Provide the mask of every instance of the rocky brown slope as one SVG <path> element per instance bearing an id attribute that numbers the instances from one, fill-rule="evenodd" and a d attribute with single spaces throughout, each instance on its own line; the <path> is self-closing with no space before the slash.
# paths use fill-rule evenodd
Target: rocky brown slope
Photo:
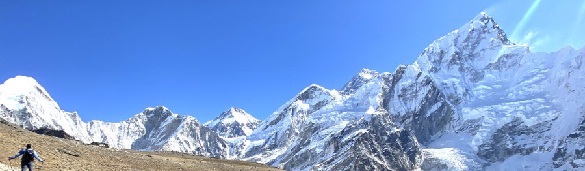
<path id="1" fill-rule="evenodd" d="M 20 148 L 24 147 L 28 143 L 32 144 L 34 148 L 45 161 L 44 163 L 36 162 L 36 170 L 198 170 L 196 171 L 209 170 L 241 171 L 248 170 L 275 171 L 280 169 L 261 164 L 231 160 L 224 160 L 173 152 L 142 152 L 130 150 L 120 150 L 100 147 L 92 145 L 88 145 L 77 141 L 36 134 L 36 133 L 10 125 L 0 124 L 0 154 L 4 154 L 4 159 L 0 160 L 0 170 L 16 170 L 20 163 L 20 159 L 8 161 L 7 157 L 16 154 Z"/>

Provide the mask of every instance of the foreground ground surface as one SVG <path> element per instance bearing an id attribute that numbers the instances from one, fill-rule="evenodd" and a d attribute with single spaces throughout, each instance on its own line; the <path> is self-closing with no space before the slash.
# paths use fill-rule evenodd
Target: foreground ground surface
<path id="1" fill-rule="evenodd" d="M 275 171 L 280 169 L 261 164 L 241 161 L 215 159 L 206 157 L 170 152 L 141 152 L 130 150 L 123 150 L 111 149 L 84 144 L 80 142 L 42 135 L 37 134 L 20 128 L 0 123 L 0 154 L 2 154 L 0 161 L 0 170 L 19 170 L 20 164 L 20 158 L 12 161 L 8 161 L 8 157 L 14 155 L 29 142 L 37 152 L 45 161 L 45 163 L 35 162 L 35 170 L 143 170 L 195 170 L 199 171 L 210 170 L 241 171 L 253 170 L 266 171 Z"/>

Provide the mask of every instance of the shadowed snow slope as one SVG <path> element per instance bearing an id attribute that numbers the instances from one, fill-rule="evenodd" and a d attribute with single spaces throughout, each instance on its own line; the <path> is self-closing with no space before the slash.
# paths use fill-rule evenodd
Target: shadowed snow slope
<path id="1" fill-rule="evenodd" d="M 62 130 L 84 142 L 98 141 L 107 143 L 117 148 L 178 151 L 264 163 L 288 170 L 548 170 L 585 170 L 585 102 L 581 99 L 585 94 L 585 69 L 582 65 L 585 57 L 585 48 L 577 50 L 567 47 L 553 53 L 532 53 L 527 45 L 519 45 L 512 43 L 491 16 L 481 13 L 460 28 L 432 42 L 412 64 L 398 66 L 393 73 L 363 69 L 338 91 L 311 84 L 279 108 L 266 119 L 260 122 L 242 109 L 232 108 L 203 126 L 193 117 L 174 114 L 164 107 L 149 108 L 125 121 L 117 123 L 95 121 L 83 123 L 77 114 L 62 111 L 44 89 L 32 78 L 19 76 L 8 80 L 0 86 L 0 116 L 5 120 L 29 129 L 48 128 Z"/>

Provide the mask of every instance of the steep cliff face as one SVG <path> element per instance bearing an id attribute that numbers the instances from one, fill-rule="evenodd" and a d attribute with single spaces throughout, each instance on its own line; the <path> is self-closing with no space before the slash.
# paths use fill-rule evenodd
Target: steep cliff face
<path id="1" fill-rule="evenodd" d="M 241 109 L 232 108 L 203 126 L 193 117 L 174 114 L 164 107 L 149 108 L 126 121 L 115 123 L 96 121 L 83 123 L 77 114 L 62 111 L 44 89 L 34 79 L 20 76 L 8 80 L 0 86 L 0 117 L 4 120 L 32 130 L 45 128 L 60 130 L 84 142 L 105 142 L 116 148 L 128 148 L 144 150 L 165 150 L 187 152 L 203 155 L 265 163 L 289 170 L 504 170 L 585 170 L 585 102 L 581 99 L 585 94 L 585 70 L 582 66 L 585 55 L 585 48 L 577 50 L 567 47 L 553 53 L 532 53 L 528 46 L 514 44 L 507 38 L 505 33 L 489 15 L 481 13 L 462 27 L 436 40 L 428 46 L 413 64 L 399 66 L 392 74 L 363 69 L 339 90 L 330 90 L 318 85 L 310 85 L 279 108 L 265 120 L 260 122 Z"/>
<path id="2" fill-rule="evenodd" d="M 421 149 L 414 135 L 407 129 L 401 130 L 395 125 L 382 105 L 384 101 L 385 93 L 392 78 L 392 74 L 363 69 L 343 87 L 342 91 L 328 90 L 316 85 L 309 86 L 277 111 L 266 120 L 247 138 L 242 159 L 266 163 L 289 170 L 358 170 L 362 169 L 371 170 L 407 170 L 418 168 L 422 162 L 422 156 Z"/>
<path id="3" fill-rule="evenodd" d="M 241 157 L 246 159 L 263 163 L 277 163 L 279 156 L 284 155 L 290 147 L 298 143 L 299 137 L 305 137 L 310 138 L 313 131 L 306 131 L 314 128 L 315 124 L 310 122 L 315 115 L 311 115 L 315 112 L 340 97 L 336 91 L 331 91 L 317 85 L 311 85 L 281 107 L 268 118 L 261 123 L 258 127 L 245 141 L 243 146 L 244 152 Z"/>
<path id="4" fill-rule="evenodd" d="M 585 168 L 585 120 L 582 120 L 578 129 L 559 142 L 558 146 L 553 150 L 554 154 L 552 160 L 554 169 L 556 168 L 568 170 L 572 168 Z"/>
<path id="5" fill-rule="evenodd" d="M 155 108 L 148 108 L 142 112 L 127 120 L 119 123 L 106 123 L 98 121 L 93 121 L 89 123 L 89 134 L 94 138 L 93 141 L 106 143 L 115 148 L 146 150 L 157 151 L 173 151 L 184 152 L 207 156 L 222 158 L 229 158 L 229 144 L 224 141 L 217 133 L 202 125 L 194 118 L 190 116 L 182 116 L 173 113 L 165 107 L 160 106 Z"/>
<path id="6" fill-rule="evenodd" d="M 89 137 L 86 131 L 78 131 L 78 129 L 85 130 L 86 126 L 81 120 L 77 113 L 66 112 L 60 109 L 58 105 L 51 97 L 45 89 L 35 80 L 33 78 L 21 76 L 16 76 L 18 77 L 8 79 L 2 84 L 0 84 L 0 117 L 4 120 L 18 125 L 30 130 L 44 129 L 63 130 L 70 135 L 81 141 L 88 142 Z"/>
<path id="7" fill-rule="evenodd" d="M 531 53 L 526 45 L 516 45 L 509 42 L 492 18 L 484 14 L 480 14 L 467 25 L 437 40 L 427 47 L 416 62 L 412 65 L 400 67 L 396 72 L 394 98 L 389 99 L 388 110 L 401 124 L 414 130 L 418 140 L 424 145 L 425 162 L 422 167 L 430 168 L 434 166 L 448 170 L 466 170 L 501 169 L 506 168 L 536 170 L 570 169 L 582 165 L 565 163 L 580 163 L 577 149 L 562 144 L 576 140 L 570 136 L 577 137 L 579 124 L 583 117 L 583 101 L 575 98 L 581 95 L 585 87 L 581 85 L 583 81 L 581 63 L 585 49 L 577 50 L 565 48 L 553 53 Z M 563 151 L 570 148 L 574 150 L 566 154 L 575 157 L 562 158 Z M 421 124 L 432 127 L 416 127 Z"/>
<path id="8" fill-rule="evenodd" d="M 47 131 L 62 131 L 67 135 L 85 143 L 98 142 L 106 143 L 115 148 L 146 150 L 159 150 L 178 151 L 223 158 L 229 157 L 229 145 L 214 132 L 203 126 L 193 117 L 174 114 L 165 107 L 149 108 L 144 111 L 125 121 L 117 123 L 110 123 L 99 121 L 83 122 L 76 113 L 62 111 L 57 104 L 37 81 L 29 77 L 17 76 L 0 85 L 0 117 L 4 120 L 30 130 Z"/>
<path id="9" fill-rule="evenodd" d="M 435 136 L 445 131 L 455 118 L 455 110 L 454 106 L 450 104 L 442 90 L 437 87 L 433 79 L 419 70 L 412 66 L 401 66 L 396 71 L 387 91 L 385 105 L 384 105 L 399 126 L 412 130 L 416 136 L 418 141 L 424 144 L 431 142 Z"/>
<path id="10" fill-rule="evenodd" d="M 317 170 L 321 169 L 324 170 L 414 170 L 419 168 L 422 162 L 422 151 L 414 135 L 407 130 L 400 130 L 396 128 L 386 113 L 379 113 L 372 116 L 371 120 L 361 120 L 349 125 L 327 143 L 327 156 L 319 163 L 314 165 L 312 169 Z"/>

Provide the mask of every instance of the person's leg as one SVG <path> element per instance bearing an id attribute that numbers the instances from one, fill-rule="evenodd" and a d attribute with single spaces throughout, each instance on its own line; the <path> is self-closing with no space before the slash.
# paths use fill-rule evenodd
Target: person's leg
<path id="1" fill-rule="evenodd" d="M 21 163 L 21 171 L 26 171 L 27 165 L 26 163 L 22 162 Z"/>
<path id="2" fill-rule="evenodd" d="M 29 171 L 33 171 L 33 166 L 34 168 L 33 162 L 30 162 L 26 165 L 28 165 Z"/>

